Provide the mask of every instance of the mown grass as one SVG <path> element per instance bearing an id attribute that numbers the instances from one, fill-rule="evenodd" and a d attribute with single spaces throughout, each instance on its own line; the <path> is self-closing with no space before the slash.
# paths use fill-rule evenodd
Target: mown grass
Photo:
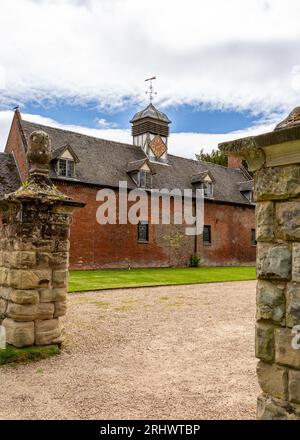
<path id="1" fill-rule="evenodd" d="M 20 348 L 17 348 L 7 344 L 5 349 L 0 349 L 0 366 L 5 364 L 12 363 L 25 363 L 47 358 L 56 355 L 60 353 L 60 349 L 57 345 L 41 346 L 36 346 Z"/>
<path id="2" fill-rule="evenodd" d="M 116 288 L 143 287 L 147 286 L 172 285 L 219 282 L 252 280 L 256 278 L 255 266 L 235 266 L 233 267 L 211 267 L 189 268 L 165 268 L 143 269 L 119 270 L 98 270 L 76 271 L 71 271 L 69 281 L 69 292 L 92 290 L 98 290 Z"/>

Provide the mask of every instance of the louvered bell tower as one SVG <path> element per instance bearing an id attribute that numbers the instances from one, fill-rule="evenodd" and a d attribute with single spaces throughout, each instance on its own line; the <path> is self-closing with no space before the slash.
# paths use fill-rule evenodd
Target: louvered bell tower
<path id="1" fill-rule="evenodd" d="M 165 114 L 157 110 L 151 102 L 144 110 L 143 110 L 135 114 L 131 121 L 132 127 L 133 144 L 143 149 L 150 161 L 155 162 L 168 163 L 167 151 L 167 147 L 169 132 L 169 125 L 171 122 Z"/>

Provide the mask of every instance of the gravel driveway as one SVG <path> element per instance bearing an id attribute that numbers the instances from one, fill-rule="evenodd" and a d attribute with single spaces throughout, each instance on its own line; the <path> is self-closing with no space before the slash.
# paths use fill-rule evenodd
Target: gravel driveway
<path id="1" fill-rule="evenodd" d="M 14 368 L 6 366 L 0 369 L 1 397 L 0 419 L 99 419 L 138 418 L 244 419 L 255 417 L 256 399 L 259 392 L 256 380 L 254 350 L 255 281 L 132 289 L 71 294 L 69 300 L 69 311 L 65 322 L 67 331 L 65 349 L 60 356 Z"/>

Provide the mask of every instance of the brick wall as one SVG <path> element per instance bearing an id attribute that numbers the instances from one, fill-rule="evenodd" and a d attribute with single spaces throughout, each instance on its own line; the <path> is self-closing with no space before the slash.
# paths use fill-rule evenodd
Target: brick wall
<path id="1" fill-rule="evenodd" d="M 255 229 L 255 212 L 254 208 L 212 203 L 205 203 L 205 224 L 211 226 L 211 245 L 203 245 L 203 258 L 207 264 L 226 265 L 234 265 L 250 263 L 255 263 L 256 247 L 251 244 L 251 229 Z"/>
<path id="2" fill-rule="evenodd" d="M 19 116 L 18 112 L 15 112 L 12 123 L 7 142 L 5 149 L 5 153 L 10 153 L 14 154 L 16 160 L 20 175 L 21 181 L 26 181 L 28 177 L 28 167 L 25 148 L 22 140 L 21 133 L 19 126 L 19 120 L 20 116 Z"/>
<path id="3" fill-rule="evenodd" d="M 254 263 L 256 247 L 251 245 L 251 229 L 255 227 L 254 214 L 254 209 L 214 203 L 206 203 L 205 212 L 205 224 L 211 224 L 212 242 L 210 246 L 203 246 L 201 237 L 185 236 L 185 225 L 149 225 L 149 243 L 139 243 L 137 239 L 137 225 L 99 225 L 96 220 L 96 211 L 101 202 L 96 202 L 96 195 L 98 188 L 86 186 L 79 186 L 57 183 L 58 189 L 76 200 L 86 203 L 85 208 L 74 213 L 71 231 L 70 268 L 92 268 L 141 267 L 176 266 L 186 266 L 191 255 L 195 253 L 195 241 L 196 239 L 197 252 L 204 260 L 206 265 L 222 265 Z M 174 206 L 171 202 L 171 211 Z"/>

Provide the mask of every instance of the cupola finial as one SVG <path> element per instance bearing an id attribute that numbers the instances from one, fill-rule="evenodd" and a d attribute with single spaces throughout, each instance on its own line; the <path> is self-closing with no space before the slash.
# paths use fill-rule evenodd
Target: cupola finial
<path id="1" fill-rule="evenodd" d="M 145 91 L 145 93 L 149 95 L 149 100 L 151 105 L 153 99 L 153 95 L 157 95 L 157 92 L 153 90 L 153 86 L 152 81 L 156 79 L 156 76 L 153 76 L 153 77 L 146 79 L 145 78 L 145 82 L 148 82 L 149 90 Z"/>

